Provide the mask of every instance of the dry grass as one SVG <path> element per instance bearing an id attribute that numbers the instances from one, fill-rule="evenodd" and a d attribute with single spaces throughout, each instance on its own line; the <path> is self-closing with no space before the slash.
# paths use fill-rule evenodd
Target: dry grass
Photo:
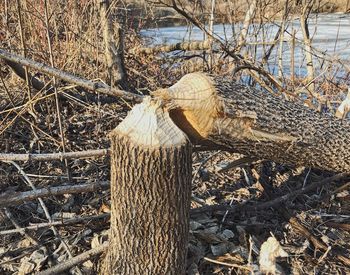
<path id="1" fill-rule="evenodd" d="M 191 234 L 188 259 L 188 274 L 248 274 L 246 270 L 234 267 L 238 265 L 257 268 L 259 248 L 272 232 L 291 256 L 279 262 L 279 267 L 288 274 L 311 274 L 350 273 L 349 266 L 337 260 L 337 255 L 350 256 L 349 215 L 347 186 L 341 188 L 343 181 L 324 186 L 267 209 L 258 209 L 260 204 L 302 187 L 304 183 L 317 182 L 333 174 L 327 172 L 295 167 L 288 167 L 268 162 L 248 163 L 224 173 L 217 173 L 218 168 L 242 156 L 221 152 L 214 154 L 207 152 L 194 155 L 193 207 L 215 204 L 227 204 L 238 205 L 248 202 L 257 207 L 256 211 L 246 211 L 242 208 L 234 213 L 202 213 L 191 218 Z M 61 137 L 55 106 L 55 100 L 52 91 L 32 91 L 32 98 L 36 100 L 33 113 L 27 108 L 26 83 L 13 74 L 8 66 L 0 66 L 0 81 L 0 152 L 61 152 Z M 61 1 L 49 1 L 50 27 L 50 37 L 55 66 L 61 69 L 89 79 L 99 79 L 103 81 L 107 79 L 98 9 L 94 0 L 68 1 L 60 6 Z M 166 55 L 133 55 L 129 49 L 146 46 L 138 31 L 161 16 L 168 16 L 169 8 L 159 12 L 148 4 L 142 11 L 127 13 L 124 8 L 112 10 L 125 24 L 125 56 L 130 90 L 147 94 L 151 90 L 171 85 L 183 75 L 196 70 L 209 71 L 202 52 L 194 57 L 190 54 Z M 67 152 L 110 147 L 107 134 L 121 121 L 130 107 L 126 102 L 101 95 L 95 95 L 59 80 L 57 84 Z M 14 228 L 12 222 L 16 220 L 20 227 L 47 221 L 38 202 L 34 201 L 7 209 L 14 215 L 11 219 L 0 210 L 0 274 L 13 274 L 19 270 L 43 269 L 69 258 L 48 228 L 28 232 L 32 237 L 45 247 L 44 260 L 35 262 L 39 246 L 33 245 L 28 236 L 17 234 L 1 235 L 1 231 Z M 50 64 L 44 13 L 44 1 L 22 0 L 23 26 L 27 56 L 43 63 Z M 101 214 L 109 211 L 109 190 L 93 193 L 52 197 L 45 201 L 52 216 L 60 220 L 64 216 L 74 217 Z M 59 234 L 70 245 L 72 254 L 76 255 L 90 248 L 93 243 L 100 243 L 109 225 L 107 218 L 58 227 Z M 37 188 L 64 184 L 68 182 L 66 167 L 61 161 L 35 163 L 27 162 L 20 164 Z M 22 48 L 18 31 L 19 27 L 16 1 L 6 1 L 9 5 L 5 8 L 5 1 L 1 1 L 0 41 L 1 47 L 21 54 Z M 68 163 L 74 183 L 109 180 L 109 158 L 93 158 L 86 160 L 73 160 Z M 308 100 L 314 108 L 321 109 L 339 99 L 341 94 L 347 86 L 347 80 L 333 80 L 335 62 L 322 77 L 317 80 L 318 98 L 308 95 Z M 30 190 L 15 167 L 6 163 L 0 163 L 0 193 Z M 297 217 L 300 223 L 307 227 L 311 234 L 331 248 L 331 252 L 327 255 L 291 224 L 287 214 Z M 245 15 L 247 1 L 232 1 L 231 14 L 227 15 L 227 4 L 218 2 L 218 12 L 234 21 Z M 227 75 L 234 62 L 218 49 L 212 73 Z M 285 89 L 292 92 L 306 84 L 301 76 L 292 80 L 288 74 L 282 81 Z M 96 274 L 97 259 L 83 264 L 84 274 Z M 348 1 L 331 0 L 328 5 L 337 4 L 333 11 L 344 11 Z M 266 7 L 276 7 L 269 12 L 277 16 L 280 11 L 275 2 L 271 0 Z M 214 264 L 205 260 L 203 255 L 233 266 Z M 46 84 L 52 79 L 38 72 L 32 72 Z M 260 64 L 260 60 L 253 59 L 252 46 L 247 52 L 253 63 Z M 236 79 L 247 79 L 250 74 L 236 74 Z M 140 1 L 127 1 L 126 7 L 130 7 Z M 269 15 L 263 8 L 257 18 L 262 14 Z M 249 78 L 250 85 L 259 85 Z M 12 111 L 12 104 L 20 108 Z M 194 5 L 189 5 L 188 10 L 193 9 Z M 146 5 L 148 1 L 143 1 L 141 6 Z"/>

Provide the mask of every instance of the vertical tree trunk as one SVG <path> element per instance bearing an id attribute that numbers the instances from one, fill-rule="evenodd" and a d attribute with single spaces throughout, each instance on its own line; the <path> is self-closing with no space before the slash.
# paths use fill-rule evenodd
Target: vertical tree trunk
<path id="1" fill-rule="evenodd" d="M 112 202 L 111 225 L 109 239 L 110 245 L 102 269 L 102 274 L 184 274 L 188 239 L 191 184 L 191 145 L 185 135 L 171 120 L 168 113 L 161 108 L 161 103 L 146 99 L 143 103 L 135 106 L 127 117 L 111 134 L 111 190 Z"/>
<path id="2" fill-rule="evenodd" d="M 314 0 L 309 0 L 304 4 L 302 12 L 300 18 L 300 22 L 303 35 L 304 43 L 304 48 L 307 64 L 307 90 L 312 93 L 315 91 L 315 86 L 314 81 L 315 75 L 312 56 L 312 52 L 311 41 L 308 26 L 308 18 L 312 8 L 314 4 Z"/>
<path id="3" fill-rule="evenodd" d="M 284 4 L 283 19 L 282 17 L 281 31 L 279 44 L 278 63 L 279 70 L 278 72 L 279 80 L 282 81 L 284 77 L 283 68 L 283 48 L 284 38 L 284 34 L 286 30 L 286 21 L 288 16 L 288 12 L 289 0 L 285 0 Z"/>
<path id="4" fill-rule="evenodd" d="M 126 82 L 126 75 L 124 63 L 124 49 L 123 32 L 122 27 L 119 22 L 115 24 L 115 32 L 114 34 L 110 12 L 110 0 L 100 0 L 99 7 L 100 7 L 101 25 L 103 29 L 103 35 L 105 46 L 105 53 L 108 70 L 108 76 L 107 83 L 112 86 L 120 85 L 125 88 Z"/>
<path id="5" fill-rule="evenodd" d="M 211 71 L 213 66 L 214 61 L 213 48 L 213 37 L 212 39 L 214 32 L 213 33 L 214 24 L 215 10 L 216 0 L 212 0 L 211 3 L 211 10 L 209 22 L 209 27 L 208 32 L 209 30 L 210 35 L 208 38 L 208 40 L 210 47 L 208 59 L 209 69 L 209 71 Z"/>
<path id="6" fill-rule="evenodd" d="M 243 24 L 238 40 L 237 45 L 235 50 L 238 52 L 239 52 L 246 42 L 247 34 L 248 34 L 249 26 L 251 23 L 255 14 L 257 6 L 257 0 L 252 0 L 252 1 L 246 14 L 245 17 Z"/>

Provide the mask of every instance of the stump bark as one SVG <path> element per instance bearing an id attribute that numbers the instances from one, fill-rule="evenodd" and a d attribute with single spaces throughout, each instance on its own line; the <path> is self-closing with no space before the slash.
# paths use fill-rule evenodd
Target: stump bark
<path id="1" fill-rule="evenodd" d="M 146 99 L 143 103 L 135 106 L 124 121 L 110 134 L 111 144 L 111 226 L 109 238 L 109 248 L 100 273 L 105 274 L 184 274 L 189 230 L 189 214 L 190 204 L 192 163 L 191 154 L 191 145 L 187 137 L 171 120 L 168 113 L 163 107 L 161 102 Z"/>
<path id="2" fill-rule="evenodd" d="M 185 76 L 177 83 L 170 88 L 154 91 L 153 96 L 169 101 L 173 107 L 171 114 L 173 121 L 185 132 L 190 136 L 193 141 L 200 144 L 220 146 L 227 150 L 262 159 L 300 166 L 305 166 L 341 172 L 350 172 L 350 125 L 349 121 L 339 119 L 330 115 L 317 112 L 297 103 L 287 101 L 280 97 L 218 77 L 212 77 L 202 73 L 193 73 Z"/>

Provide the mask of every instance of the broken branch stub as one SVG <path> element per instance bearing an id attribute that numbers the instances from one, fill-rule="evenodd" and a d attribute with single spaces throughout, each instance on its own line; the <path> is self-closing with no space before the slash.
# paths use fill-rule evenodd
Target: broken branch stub
<path id="1" fill-rule="evenodd" d="M 304 106 L 258 90 L 251 87 L 232 82 L 219 77 L 211 77 L 202 73 L 193 73 L 185 76 L 172 87 L 153 92 L 153 96 L 162 98 L 171 102 L 175 109 L 171 111 L 172 120 L 195 142 L 201 144 L 214 144 L 225 147 L 230 150 L 253 157 L 294 165 L 313 167 L 328 170 L 343 172 L 350 171 L 350 150 L 349 146 L 350 134 L 350 123 L 325 114 L 319 113 Z"/>
<path id="2" fill-rule="evenodd" d="M 110 245 L 102 269 L 102 274 L 185 274 L 185 266 L 189 229 L 189 217 L 192 167 L 191 152 L 191 144 L 186 136 L 171 120 L 168 113 L 159 100 L 155 101 L 147 98 L 143 103 L 135 106 L 121 124 L 110 134 L 111 144 L 111 197 L 112 201 L 111 212 L 111 226 L 109 238 Z"/>

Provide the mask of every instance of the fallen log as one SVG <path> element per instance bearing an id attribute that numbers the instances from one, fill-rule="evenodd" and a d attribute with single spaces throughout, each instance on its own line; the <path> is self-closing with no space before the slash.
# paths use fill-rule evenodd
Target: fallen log
<path id="1" fill-rule="evenodd" d="M 181 42 L 173 44 L 167 45 L 162 45 L 153 47 L 149 47 L 135 48 L 130 50 L 131 53 L 136 54 L 152 54 L 162 52 L 162 53 L 166 52 L 179 51 L 192 51 L 205 50 L 209 50 L 210 48 L 210 44 L 208 40 L 203 41 Z"/>
<path id="2" fill-rule="evenodd" d="M 223 146 L 229 150 L 249 156 L 293 165 L 310 167 L 341 172 L 350 172 L 350 122 L 341 120 L 328 114 L 320 113 L 304 106 L 265 92 L 218 77 L 211 76 L 201 73 L 193 73 L 185 76 L 176 84 L 167 89 L 162 89 L 151 93 L 155 97 L 161 98 L 169 105 L 170 115 L 177 126 L 187 133 L 193 142 L 201 144 Z"/>

